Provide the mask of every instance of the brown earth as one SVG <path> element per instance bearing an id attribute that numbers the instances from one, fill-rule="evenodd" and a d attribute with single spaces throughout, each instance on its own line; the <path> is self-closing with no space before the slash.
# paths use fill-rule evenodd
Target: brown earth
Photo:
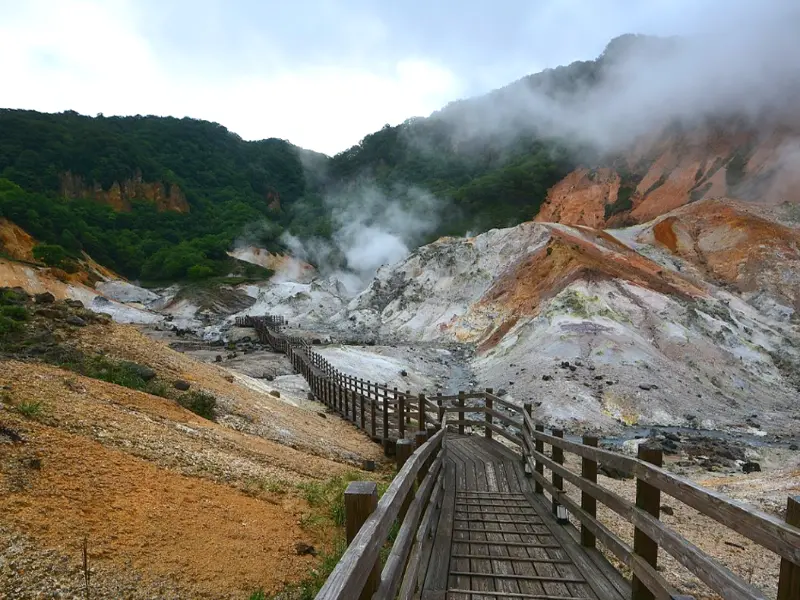
<path id="1" fill-rule="evenodd" d="M 299 409 L 273 396 L 248 389 L 221 367 L 200 363 L 140 334 L 130 326 L 96 324 L 59 333 L 63 343 L 87 353 L 96 352 L 149 365 L 166 384 L 178 378 L 217 396 L 220 415 L 217 422 L 206 420 L 170 400 L 38 363 L 4 360 L 0 366 L 0 593 L 0 598 L 39 598 L 55 589 L 81 594 L 81 543 L 87 536 L 95 597 L 158 598 L 246 598 L 256 589 L 274 592 L 308 575 L 322 559 L 296 555 L 295 544 L 302 541 L 322 550 L 330 546 L 331 526 L 312 525 L 314 512 L 301 498 L 298 484 L 356 473 L 355 465 L 368 458 L 384 466 L 380 448 L 338 417 L 320 418 L 317 409 Z M 19 407 L 40 406 L 32 418 L 24 418 Z M 359 473 L 357 478 L 373 478 L 374 474 Z"/>
<path id="2" fill-rule="evenodd" d="M 33 249 L 36 244 L 34 238 L 14 223 L 4 218 L 0 218 L 0 251 L 7 255 L 13 259 L 23 261 L 34 261 Z"/>

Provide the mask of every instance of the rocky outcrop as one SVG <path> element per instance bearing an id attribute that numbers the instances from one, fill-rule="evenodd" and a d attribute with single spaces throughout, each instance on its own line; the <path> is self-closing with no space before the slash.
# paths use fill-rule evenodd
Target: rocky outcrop
<path id="1" fill-rule="evenodd" d="M 23 261 L 34 261 L 33 249 L 36 244 L 34 238 L 14 223 L 4 218 L 0 218 L 0 252 L 13 259 Z"/>
<path id="2" fill-rule="evenodd" d="M 800 203 L 800 169 L 800 143 L 793 128 L 775 126 L 770 129 L 758 131 L 737 123 L 726 123 L 684 130 L 673 126 L 656 135 L 642 139 L 609 166 L 601 168 L 579 168 L 550 189 L 546 200 L 535 220 L 542 222 L 553 222 L 602 228 L 646 222 L 681 206 L 704 199 L 723 196 L 748 201 L 756 201 L 763 206 Z"/>
<path id="3" fill-rule="evenodd" d="M 82 177 L 67 171 L 61 175 L 60 188 L 61 194 L 67 198 L 89 198 L 107 204 L 119 212 L 126 212 L 131 210 L 131 200 L 144 200 L 154 203 L 159 212 L 172 211 L 182 213 L 188 213 L 191 209 L 183 192 L 177 184 L 166 184 L 162 182 L 144 182 L 141 175 L 138 171 L 133 178 L 124 180 L 120 183 L 116 181 L 105 191 L 97 181 L 90 185 L 85 183 Z"/>

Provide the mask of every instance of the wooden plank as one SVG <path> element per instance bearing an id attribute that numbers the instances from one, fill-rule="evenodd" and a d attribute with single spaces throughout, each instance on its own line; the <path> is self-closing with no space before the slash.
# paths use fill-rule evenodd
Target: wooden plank
<path id="1" fill-rule="evenodd" d="M 507 598 L 523 598 L 529 600 L 586 600 L 586 597 L 564 596 L 560 595 L 556 596 L 546 595 L 541 595 L 519 594 L 507 592 L 496 592 L 492 593 L 488 592 L 481 592 L 481 594 L 491 596 Z M 475 595 L 479 592 L 473 592 L 469 590 L 465 590 L 456 588 L 452 588 L 446 591 L 449 593 Z"/>
<path id="2" fill-rule="evenodd" d="M 520 580 L 548 582 L 563 583 L 587 583 L 585 579 L 581 578 L 554 577 L 531 575 L 499 574 L 467 571 L 463 572 L 459 571 L 451 571 L 451 575 L 457 575 L 484 578 L 504 578 Z"/>
<path id="3" fill-rule="evenodd" d="M 444 491 L 440 516 L 434 541 L 434 545 L 423 586 L 422 600 L 438 600 L 444 598 L 448 587 L 448 579 L 452 537 L 452 519 L 455 508 L 455 466 L 452 460 L 446 460 L 445 465 Z M 437 435 L 446 431 L 442 429 Z"/>

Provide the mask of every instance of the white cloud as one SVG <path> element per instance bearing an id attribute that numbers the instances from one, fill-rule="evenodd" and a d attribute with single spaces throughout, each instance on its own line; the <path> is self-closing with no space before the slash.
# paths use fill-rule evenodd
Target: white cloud
<path id="1" fill-rule="evenodd" d="M 264 53 L 263 68 L 226 76 L 203 74 L 202 65 L 194 65 L 191 71 L 165 67 L 181 61 L 167 61 L 157 54 L 147 34 L 146 20 L 136 10 L 136 4 L 123 0 L 34 0 L 24 3 L 0 2 L 0 52 L 5 80 L 0 92 L 0 106 L 55 112 L 71 109 L 86 114 L 146 114 L 187 116 L 217 121 L 248 140 L 279 136 L 307 148 L 328 153 L 341 151 L 387 123 L 396 124 L 413 115 L 426 115 L 462 92 L 456 75 L 428 60 L 410 57 L 387 66 L 376 62 L 382 68 L 328 64 L 276 68 L 267 43 L 254 44 L 254 52 Z M 258 58 L 250 53 L 242 59 L 257 66 Z M 377 26 L 369 28 L 379 39 L 383 35 Z"/>

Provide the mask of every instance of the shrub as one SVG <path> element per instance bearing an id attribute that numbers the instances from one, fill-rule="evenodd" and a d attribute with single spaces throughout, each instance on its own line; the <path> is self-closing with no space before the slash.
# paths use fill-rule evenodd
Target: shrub
<path id="1" fill-rule="evenodd" d="M 67 252 L 62 246 L 55 244 L 39 244 L 33 248 L 33 255 L 35 259 L 49 266 L 57 267 L 61 267 L 67 263 L 69 259 Z"/>
<path id="2" fill-rule="evenodd" d="M 187 269 L 187 277 L 191 280 L 202 280 L 207 278 L 213 275 L 214 271 L 211 267 L 204 265 L 193 265 Z"/>
<path id="3" fill-rule="evenodd" d="M 41 401 L 23 401 L 16 405 L 16 409 L 25 417 L 34 419 L 41 415 L 43 409 L 43 405 Z"/>
<path id="4" fill-rule="evenodd" d="M 0 306 L 0 315 L 14 320 L 15 321 L 25 321 L 29 319 L 30 315 L 28 311 L 24 306 L 14 305 L 8 305 L 6 306 Z"/>
<path id="5" fill-rule="evenodd" d="M 632 197 L 635 191 L 635 187 L 623 185 L 619 189 L 616 201 L 614 203 L 605 205 L 604 216 L 607 219 L 612 216 L 619 213 L 631 210 L 633 207 Z"/>
<path id="6" fill-rule="evenodd" d="M 21 324 L 17 321 L 13 319 L 0 314 L 0 335 L 6 335 L 20 331 L 22 328 Z"/>
<path id="7" fill-rule="evenodd" d="M 204 418 L 211 420 L 215 420 L 216 399 L 212 394 L 200 391 L 190 391 L 180 395 L 177 400 L 180 405 L 194 413 Z"/>

